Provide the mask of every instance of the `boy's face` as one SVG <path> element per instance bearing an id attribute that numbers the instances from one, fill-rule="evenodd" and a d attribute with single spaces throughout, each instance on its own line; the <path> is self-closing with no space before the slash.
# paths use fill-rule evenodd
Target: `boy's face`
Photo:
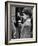
<path id="1" fill-rule="evenodd" d="M 30 18 L 29 17 L 29 15 L 27 15 L 24 13 L 23 12 L 23 16 L 20 16 L 24 19 Z"/>

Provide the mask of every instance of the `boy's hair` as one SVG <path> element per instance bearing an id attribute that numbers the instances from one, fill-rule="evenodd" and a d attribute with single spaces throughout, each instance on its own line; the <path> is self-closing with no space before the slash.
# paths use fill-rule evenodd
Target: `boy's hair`
<path id="1" fill-rule="evenodd" d="M 26 13 L 24 14 L 29 15 L 30 18 L 32 15 L 32 8 L 29 8 L 27 7 L 23 9 L 22 13 Z"/>

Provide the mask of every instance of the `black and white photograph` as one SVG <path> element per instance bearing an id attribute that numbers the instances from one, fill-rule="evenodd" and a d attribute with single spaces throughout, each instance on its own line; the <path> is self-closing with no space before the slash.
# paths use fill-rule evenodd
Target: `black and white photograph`
<path id="1" fill-rule="evenodd" d="M 12 38 L 16 39 L 19 38 L 32 38 L 33 36 L 33 30 L 32 32 L 33 26 L 33 20 L 32 13 L 33 9 L 34 8 L 30 7 L 26 6 L 28 7 L 16 7 L 15 11 L 16 9 L 15 14 L 15 16 L 11 16 L 11 24 L 10 22 L 11 26 L 10 24 L 11 28 L 10 26 L 12 33 Z"/>
<path id="2" fill-rule="evenodd" d="M 36 5 L 38 4 L 34 3 L 29 3 L 17 2 L 18 3 L 14 2 L 6 2 L 5 7 L 5 42 L 6 44 L 15 43 L 25 43 L 23 42 L 27 43 L 32 42 L 36 42 L 36 17 L 37 15 L 36 10 L 37 12 Z"/>

